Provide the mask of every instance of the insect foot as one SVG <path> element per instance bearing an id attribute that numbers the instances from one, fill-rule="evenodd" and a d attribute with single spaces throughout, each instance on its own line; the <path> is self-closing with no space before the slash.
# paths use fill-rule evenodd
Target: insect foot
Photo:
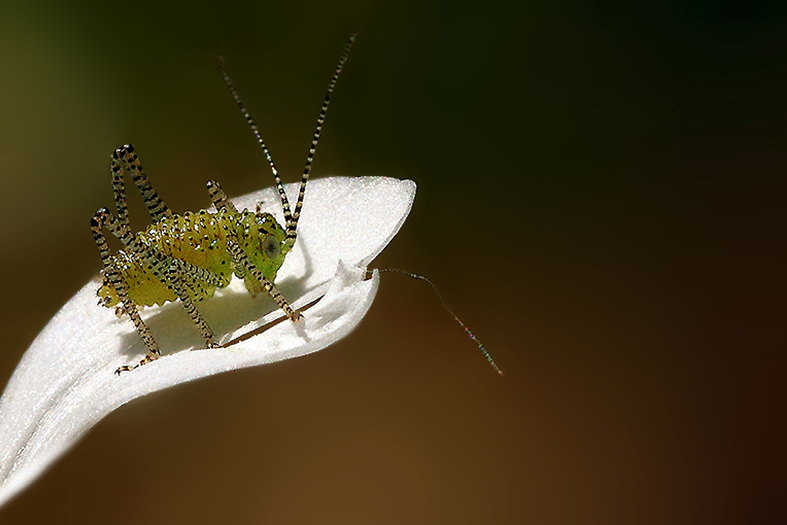
<path id="1" fill-rule="evenodd" d="M 114 373 L 120 377 L 121 373 L 133 370 L 143 365 L 151 362 L 157 359 L 160 355 L 148 355 L 140 361 L 137 365 L 124 365 L 117 368 Z"/>

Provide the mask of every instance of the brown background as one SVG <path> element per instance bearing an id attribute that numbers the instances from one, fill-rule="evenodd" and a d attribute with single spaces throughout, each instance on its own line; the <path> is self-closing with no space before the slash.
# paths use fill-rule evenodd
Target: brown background
<path id="1" fill-rule="evenodd" d="M 97 207 L 111 204 L 108 159 L 113 147 L 132 141 L 161 194 L 175 211 L 206 207 L 205 180 L 216 177 L 232 196 L 271 184 L 263 159 L 214 68 L 213 53 L 221 50 L 287 181 L 297 181 L 323 92 L 344 41 L 354 28 L 361 34 L 336 94 L 315 165 L 316 175 L 388 175 L 416 180 L 420 188 L 411 217 L 377 263 L 431 275 L 455 310 L 488 346 L 508 375 L 498 379 L 421 283 L 386 274 L 371 312 L 352 336 L 315 356 L 198 381 L 140 399 L 107 417 L 33 486 L 0 511 L 2 523 L 572 523 L 767 523 L 787 519 L 787 436 L 784 425 L 785 174 L 787 170 L 787 12 L 768 3 L 707 1 L 678 3 L 538 2 L 515 8 L 505 4 L 340 3 L 180 3 L 162 9 L 157 2 L 42 4 L 0 8 L 3 71 L 0 86 L 0 273 L 4 281 L 0 383 L 4 385 L 27 346 L 59 307 L 100 269 L 87 221 Z M 144 213 L 137 198 L 132 213 L 141 229 Z"/>

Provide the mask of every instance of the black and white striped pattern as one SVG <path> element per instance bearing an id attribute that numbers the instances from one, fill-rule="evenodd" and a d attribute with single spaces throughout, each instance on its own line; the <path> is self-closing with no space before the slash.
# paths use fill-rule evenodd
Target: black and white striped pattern
<path id="1" fill-rule="evenodd" d="M 293 213 L 292 219 L 287 226 L 287 241 L 290 246 L 294 245 L 297 235 L 297 224 L 299 220 L 303 204 L 306 187 L 308 181 L 315 152 L 321 133 L 325 117 L 330 103 L 331 97 L 339 76 L 343 69 L 349 55 L 349 53 L 357 35 L 354 31 L 348 41 L 343 51 L 342 55 L 331 80 L 318 118 L 316 127 L 308 153 L 306 163 L 302 177 L 298 198 Z"/>
<path id="2" fill-rule="evenodd" d="M 234 204 L 229 200 L 220 185 L 217 181 L 212 180 L 207 182 L 207 188 L 209 196 L 217 211 L 218 211 L 222 208 L 225 208 L 233 213 L 238 213 L 238 211 Z"/>
<path id="3" fill-rule="evenodd" d="M 157 193 L 145 175 L 134 148 L 130 143 L 116 149 L 113 153 L 111 159 L 112 184 L 117 210 L 117 218 L 120 223 L 125 225 L 129 224 L 123 173 L 129 173 L 142 194 L 144 201 L 153 221 L 157 222 L 164 217 L 171 217 L 172 213 Z"/>
<path id="4" fill-rule="evenodd" d="M 149 354 L 145 357 L 146 363 L 160 357 L 160 350 L 148 327 L 141 318 L 137 308 L 129 298 L 127 290 L 117 270 L 111 261 L 111 255 L 102 229 L 114 219 L 105 207 L 97 211 L 91 220 L 91 228 L 103 263 L 105 274 L 117 293 L 124 310 L 129 316 L 140 334 Z"/>
<path id="5" fill-rule="evenodd" d="M 223 57 L 219 54 L 217 57 L 217 64 L 221 74 L 226 84 L 229 88 L 236 102 L 262 149 L 264 153 L 272 171 L 280 198 L 287 226 L 291 223 L 292 219 L 289 202 L 280 177 L 269 151 L 259 132 L 258 128 L 238 94 L 230 77 L 226 70 Z"/>
<path id="6" fill-rule="evenodd" d="M 300 217 L 307 185 L 315 153 L 321 134 L 323 124 L 337 80 L 344 67 L 357 34 L 354 32 L 350 37 L 344 49 L 338 64 L 331 80 L 317 121 L 317 125 L 309 149 L 306 164 L 303 172 L 297 201 L 294 209 L 291 213 L 290 205 L 280 177 L 269 151 L 262 138 L 257 127 L 241 99 L 224 65 L 224 60 L 221 55 L 217 55 L 217 64 L 224 80 L 231 91 L 233 97 L 261 147 L 271 168 L 280 198 L 285 219 L 285 227 L 287 231 L 287 243 L 291 248 L 295 243 L 297 236 L 297 225 Z"/>

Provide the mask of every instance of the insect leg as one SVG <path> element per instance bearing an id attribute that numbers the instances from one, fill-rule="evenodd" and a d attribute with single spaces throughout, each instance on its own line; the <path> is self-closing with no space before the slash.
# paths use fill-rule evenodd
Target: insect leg
<path id="1" fill-rule="evenodd" d="M 294 322 L 302 318 L 301 312 L 294 311 L 287 301 L 276 289 L 273 283 L 265 277 L 262 273 L 249 259 L 237 243 L 231 240 L 227 240 L 227 245 L 236 266 L 241 266 L 247 270 L 263 287 L 276 302 L 284 313 Z"/>
<path id="2" fill-rule="evenodd" d="M 218 211 L 225 207 L 232 212 L 236 212 L 238 211 L 234 204 L 229 200 L 218 182 L 212 180 L 207 183 L 208 192 L 212 202 Z M 239 279 L 245 279 L 246 275 L 246 268 L 233 255 L 234 268 L 234 272 Z"/>
<path id="3" fill-rule="evenodd" d="M 196 278 L 217 286 L 221 285 L 221 279 L 209 272 L 184 261 L 166 256 L 153 248 L 146 246 L 130 233 L 128 225 L 120 223 L 116 218 L 107 212 L 108 217 L 106 224 L 111 233 L 121 241 L 125 247 L 143 261 L 151 270 L 157 279 L 172 289 L 180 299 L 188 314 L 197 326 L 206 342 L 207 347 L 214 347 L 213 333 L 195 306 L 184 285 L 183 275 L 190 275 Z M 152 359 L 145 358 L 138 366 L 144 364 Z M 133 369 L 135 367 L 125 367 L 120 371 Z"/>
<path id="4" fill-rule="evenodd" d="M 236 214 L 238 211 L 234 204 L 229 200 L 218 182 L 212 180 L 207 182 L 207 188 L 211 201 L 218 211 L 219 209 L 224 208 Z"/>
<path id="5" fill-rule="evenodd" d="M 197 326 L 206 343 L 206 347 L 211 348 L 217 346 L 213 341 L 214 333 L 196 307 L 186 288 L 186 284 L 183 277 L 187 275 L 216 286 L 223 286 L 227 284 L 222 282 L 221 278 L 208 271 L 182 260 L 166 256 L 152 248 L 142 246 L 134 237 L 127 234 L 127 228 L 121 227 L 126 232 L 120 232 L 121 242 L 128 242 L 127 246 L 150 267 L 155 277 L 173 290 L 180 300 L 192 320 Z"/>
<path id="6" fill-rule="evenodd" d="M 212 180 L 207 182 L 207 187 L 210 198 L 217 210 L 221 210 L 223 208 L 227 208 L 229 211 L 237 213 L 237 209 L 231 201 L 229 200 L 218 182 Z M 233 255 L 234 269 L 234 273 L 241 279 L 245 279 L 246 275 L 246 268 L 236 260 Z"/>
<path id="7" fill-rule="evenodd" d="M 190 263 L 181 259 L 173 258 L 172 259 L 177 265 L 182 273 L 189 276 L 204 282 L 219 287 L 224 287 L 228 285 L 230 280 L 229 278 L 225 281 L 219 276 L 210 271 Z"/>
<path id="8" fill-rule="evenodd" d="M 171 217 L 172 213 L 157 193 L 145 175 L 134 148 L 130 143 L 116 149 L 113 153 L 111 159 L 112 182 L 117 210 L 117 218 L 120 223 L 129 226 L 124 179 L 124 172 L 130 174 L 141 193 L 153 221 L 157 222 L 164 217 Z"/>
<path id="9" fill-rule="evenodd" d="M 168 271 L 168 279 L 190 317 L 197 326 L 206 342 L 206 347 L 211 348 L 218 346 L 213 340 L 214 335 L 212 330 L 202 316 L 194 304 L 185 287 L 182 277 L 185 273 L 183 270 L 184 266 L 179 263 L 185 262 L 178 259 L 173 259 Z"/>
<path id="10" fill-rule="evenodd" d="M 116 291 L 125 311 L 129 316 L 140 334 L 149 353 L 135 367 L 124 366 L 117 369 L 116 373 L 129 370 L 158 358 L 160 354 L 159 348 L 149 329 L 140 316 L 136 305 L 130 299 L 125 284 L 110 258 L 110 252 L 102 229 L 118 221 L 106 208 L 102 208 L 91 218 L 91 226 L 95 242 L 97 244 L 107 277 Z"/>
<path id="11" fill-rule="evenodd" d="M 207 349 L 219 346 L 213 341 L 214 333 L 197 308 L 187 289 L 187 283 L 183 276 L 188 276 L 219 287 L 228 285 L 221 278 L 209 271 L 177 258 L 167 257 L 152 248 L 148 248 L 140 250 L 139 243 L 134 242 L 130 248 L 134 250 L 150 265 L 155 276 L 162 282 L 171 287 L 180 300 L 185 309 L 205 340 Z"/>

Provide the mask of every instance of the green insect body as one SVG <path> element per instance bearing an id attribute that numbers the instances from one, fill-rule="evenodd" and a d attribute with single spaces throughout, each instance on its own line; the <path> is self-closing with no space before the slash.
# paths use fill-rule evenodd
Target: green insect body
<path id="1" fill-rule="evenodd" d="M 91 219 L 92 232 L 103 262 L 102 282 L 98 290 L 99 304 L 109 308 L 114 307 L 119 315 L 128 314 L 149 352 L 138 364 L 120 366 L 115 373 L 133 370 L 160 357 L 158 344 L 138 311 L 140 306 L 159 306 L 179 299 L 203 337 L 206 347 L 217 347 L 213 331 L 194 304 L 213 296 L 217 288 L 228 287 L 233 275 L 244 280 L 247 290 L 253 295 L 265 290 L 291 321 L 298 322 L 302 316 L 274 286 L 276 274 L 296 241 L 298 224 L 313 160 L 332 93 L 355 38 L 354 33 L 345 47 L 328 88 L 309 149 L 295 207 L 291 209 L 282 181 L 258 129 L 236 91 L 220 56 L 217 62 L 223 78 L 264 153 L 272 171 L 281 202 L 285 225 L 281 227 L 270 213 L 238 211 L 215 181 L 208 181 L 207 189 L 216 212 L 200 211 L 196 213 L 173 214 L 147 179 L 133 146 L 128 144 L 116 149 L 111 158 L 111 173 L 117 213 L 101 207 Z M 130 177 L 141 193 L 153 223 L 145 231 L 134 234 L 130 231 L 125 185 L 125 177 Z M 105 230 L 120 240 L 124 249 L 113 254 L 107 244 Z"/>
<path id="2" fill-rule="evenodd" d="M 217 285 L 205 282 L 188 275 L 183 276 L 184 284 L 192 300 L 198 302 L 211 297 L 217 289 L 229 285 L 233 273 L 245 281 L 246 288 L 253 295 L 263 291 L 262 284 L 235 264 L 227 246 L 228 239 L 235 240 L 251 262 L 272 283 L 290 248 L 286 241 L 286 233 L 270 213 L 234 212 L 223 208 L 216 213 L 209 213 L 205 210 L 166 217 L 148 227 L 146 231 L 138 233 L 136 237 L 146 248 L 152 248 L 162 255 L 187 262 L 204 269 L 219 277 L 221 282 Z M 111 256 L 111 264 L 116 267 L 125 285 L 131 302 L 141 306 L 159 306 L 178 299 L 176 293 L 156 277 L 154 273 L 136 256 L 120 250 L 116 255 Z M 103 278 L 98 294 L 104 307 L 116 307 L 121 299 L 104 271 Z"/>

